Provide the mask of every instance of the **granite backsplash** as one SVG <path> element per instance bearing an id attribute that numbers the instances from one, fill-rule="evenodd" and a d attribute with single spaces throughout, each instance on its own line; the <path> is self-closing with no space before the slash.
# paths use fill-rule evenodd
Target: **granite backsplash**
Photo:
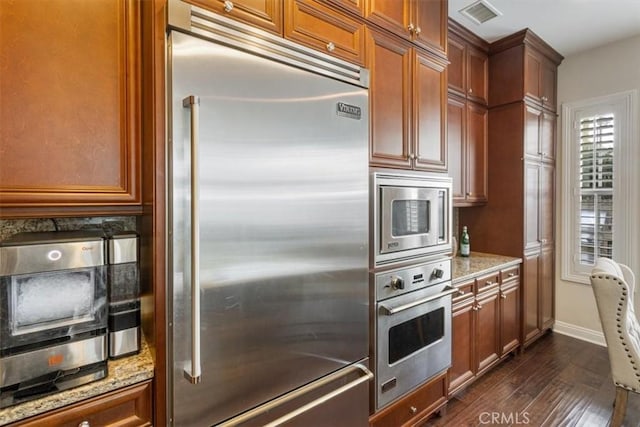
<path id="1" fill-rule="evenodd" d="M 116 217 L 78 217 L 23 219 L 8 219 L 0 220 L 0 242 L 15 234 L 22 232 L 49 231 L 101 230 L 107 234 L 120 231 L 138 231 L 137 217 L 133 216 L 120 216 Z"/>

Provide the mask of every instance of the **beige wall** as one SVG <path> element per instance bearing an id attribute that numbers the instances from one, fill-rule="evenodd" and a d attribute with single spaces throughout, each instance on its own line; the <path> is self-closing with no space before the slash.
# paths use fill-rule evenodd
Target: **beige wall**
<path id="1" fill-rule="evenodd" d="M 635 89 L 640 91 L 640 35 L 567 57 L 560 66 L 558 72 L 558 103 L 559 111 L 563 103 L 573 102 Z M 560 277 L 562 260 L 560 247 L 558 246 L 556 264 L 556 318 L 558 330 L 575 328 L 579 333 L 583 327 L 586 335 L 591 331 L 602 333 L 594 298 L 590 286 L 582 284 L 562 281 Z M 557 201 L 562 200 L 564 195 L 560 186 L 562 173 L 562 161 L 559 157 L 557 175 Z M 558 202 L 556 231 L 557 242 L 559 245 L 561 236 L 561 207 Z M 561 120 L 559 120 L 558 132 L 559 156 L 562 156 L 563 137 Z M 636 262 L 635 269 L 636 276 L 640 277 L 640 262 Z M 636 122 L 640 124 L 640 112 Z M 640 302 L 637 297 L 636 306 Z"/>

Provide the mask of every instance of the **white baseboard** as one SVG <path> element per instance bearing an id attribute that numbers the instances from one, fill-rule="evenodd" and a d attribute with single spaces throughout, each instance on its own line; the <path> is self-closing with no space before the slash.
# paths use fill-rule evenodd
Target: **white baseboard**
<path id="1" fill-rule="evenodd" d="M 606 347 L 606 342 L 603 333 L 575 325 L 559 321 L 556 320 L 553 327 L 553 331 L 560 334 L 565 335 L 585 341 L 602 346 Z"/>

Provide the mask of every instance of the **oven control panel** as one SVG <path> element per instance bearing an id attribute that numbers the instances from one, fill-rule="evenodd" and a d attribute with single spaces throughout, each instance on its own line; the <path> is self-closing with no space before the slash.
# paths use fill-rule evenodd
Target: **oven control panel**
<path id="1" fill-rule="evenodd" d="M 375 274 L 375 283 L 376 301 L 380 301 L 426 287 L 445 282 L 451 281 L 451 259 L 447 258 L 442 260 L 425 263 L 415 266 L 396 269 L 378 273 Z"/>

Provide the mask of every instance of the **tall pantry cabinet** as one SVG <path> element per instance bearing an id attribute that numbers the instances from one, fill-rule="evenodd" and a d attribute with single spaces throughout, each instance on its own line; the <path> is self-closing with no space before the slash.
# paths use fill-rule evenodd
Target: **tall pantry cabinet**
<path id="1" fill-rule="evenodd" d="M 526 347 L 554 325 L 554 252 L 555 234 L 554 230 L 556 135 L 556 82 L 557 68 L 563 57 L 530 30 L 526 29 L 491 44 L 489 51 L 489 98 L 488 157 L 492 160 L 488 172 L 489 194 L 493 195 L 485 206 L 461 209 L 459 215 L 460 224 L 468 226 L 475 250 L 519 257 L 523 258 L 522 291 L 522 342 Z"/>

